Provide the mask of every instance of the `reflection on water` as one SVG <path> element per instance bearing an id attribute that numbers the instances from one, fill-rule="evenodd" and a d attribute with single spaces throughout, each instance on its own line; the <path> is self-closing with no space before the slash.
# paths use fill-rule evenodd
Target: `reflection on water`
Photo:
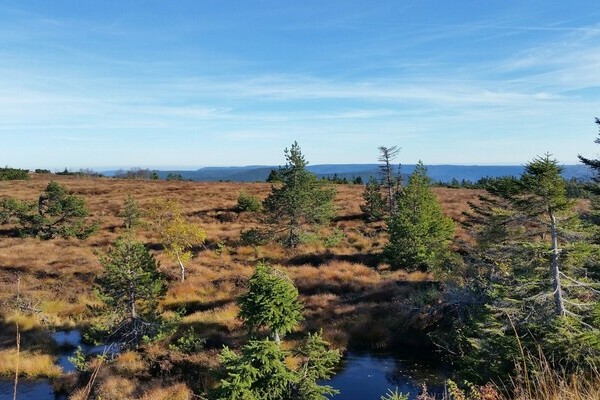
<path id="1" fill-rule="evenodd" d="M 29 379 L 27 380 L 19 380 L 17 391 L 17 399 L 38 400 L 53 400 L 60 399 L 60 397 L 55 397 L 52 386 L 47 379 L 34 380 Z M 14 382 L 10 380 L 0 380 L 0 400 L 13 400 L 13 388 Z"/>
<path id="2" fill-rule="evenodd" d="M 373 399 L 378 400 L 390 389 L 405 393 L 410 393 L 410 398 L 414 399 L 420 393 L 423 382 L 427 384 L 428 390 L 431 394 L 443 394 L 443 384 L 446 377 L 443 371 L 440 367 L 423 360 L 397 358 L 389 355 L 381 356 L 370 354 L 350 353 L 345 359 L 341 370 L 333 379 L 326 383 L 339 390 L 341 393 L 332 398 L 336 400 L 368 400 Z"/>
<path id="3" fill-rule="evenodd" d="M 94 347 L 82 345 L 82 338 L 81 333 L 77 330 L 61 331 L 56 332 L 52 335 L 55 342 L 60 349 L 57 360 L 57 364 L 61 367 L 64 372 L 71 372 L 75 371 L 74 365 L 68 360 L 74 353 L 77 346 L 81 346 L 84 352 L 91 354 L 102 353 L 104 346 Z M 54 394 L 53 387 L 48 379 L 25 379 L 21 378 L 18 383 L 17 396 L 18 400 L 55 400 L 66 399 L 66 396 Z M 0 379 L 0 400 L 13 400 L 13 394 L 14 380 Z"/>

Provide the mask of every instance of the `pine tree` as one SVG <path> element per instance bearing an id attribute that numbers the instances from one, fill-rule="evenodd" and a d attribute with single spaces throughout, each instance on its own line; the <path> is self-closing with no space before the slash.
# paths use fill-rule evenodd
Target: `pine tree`
<path id="1" fill-rule="evenodd" d="M 44 192 L 40 195 L 37 206 L 37 212 L 31 213 L 27 210 L 35 209 L 34 205 L 27 207 L 21 207 L 17 216 L 23 228 L 23 233 L 38 236 L 44 239 L 50 239 L 58 237 L 75 237 L 80 239 L 84 239 L 88 237 L 97 230 L 99 224 L 95 223 L 88 224 L 86 220 L 89 214 L 85 201 L 82 197 L 75 195 L 68 194 L 65 187 L 56 182 L 51 181 L 47 186 Z"/>
<path id="2" fill-rule="evenodd" d="M 430 187 L 430 181 L 427 175 L 427 171 L 423 164 L 419 162 L 409 179 L 408 185 L 397 196 L 397 210 L 388 221 L 389 242 L 384 251 L 384 258 L 394 267 L 426 270 L 440 266 L 448 254 L 448 246 L 454 232 L 454 224 L 451 219 L 444 215 L 438 202 Z"/>
<path id="3" fill-rule="evenodd" d="M 104 325 L 99 328 L 114 342 L 120 343 L 126 347 L 137 347 L 144 336 L 152 337 L 159 330 L 158 302 L 166 292 L 166 287 L 164 278 L 158 270 L 158 263 L 142 243 L 135 242 L 128 238 L 118 240 L 112 249 L 106 254 L 100 257 L 100 262 L 104 269 L 103 273 L 96 281 L 97 292 L 100 298 L 105 303 Z"/>
<path id="4" fill-rule="evenodd" d="M 283 234 L 283 243 L 288 247 L 294 248 L 300 243 L 302 234 L 314 227 L 328 223 L 334 216 L 333 200 L 335 196 L 335 190 L 306 169 L 307 164 L 299 146 L 295 141 L 289 150 L 285 148 L 286 165 L 278 171 L 282 184 L 278 186 L 273 186 L 270 195 L 262 202 L 265 215 L 265 221 L 270 227 L 270 231 L 275 234 Z"/>

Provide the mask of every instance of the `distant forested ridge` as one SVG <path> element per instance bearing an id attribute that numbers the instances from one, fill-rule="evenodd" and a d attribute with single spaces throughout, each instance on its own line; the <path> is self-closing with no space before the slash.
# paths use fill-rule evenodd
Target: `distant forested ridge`
<path id="1" fill-rule="evenodd" d="M 257 165 L 253 166 L 231 167 L 206 167 L 195 170 L 166 170 L 156 171 L 161 179 L 166 179 L 169 175 L 174 176 L 180 175 L 184 180 L 203 181 L 219 181 L 248 182 L 265 181 L 273 168 L 277 170 L 278 166 L 266 166 Z M 519 176 L 523 171 L 523 166 L 518 165 L 496 166 L 462 165 L 427 165 L 428 174 L 433 182 L 449 182 L 454 179 L 475 182 L 482 178 L 489 177 L 512 176 Z M 360 176 L 363 182 L 367 182 L 371 176 L 379 177 L 378 164 L 324 164 L 320 165 L 310 165 L 306 168 L 321 178 L 345 178 L 351 181 Z M 575 178 L 583 180 L 589 179 L 591 175 L 587 167 L 582 165 L 565 165 L 563 175 L 567 179 Z M 402 176 L 407 177 L 416 169 L 414 164 L 401 165 Z M 117 171 L 104 171 L 105 175 L 114 176 Z"/>

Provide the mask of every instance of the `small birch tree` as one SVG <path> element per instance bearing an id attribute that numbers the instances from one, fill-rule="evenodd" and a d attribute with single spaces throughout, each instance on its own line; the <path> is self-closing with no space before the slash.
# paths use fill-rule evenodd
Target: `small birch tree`
<path id="1" fill-rule="evenodd" d="M 180 204 L 173 200 L 159 199 L 152 200 L 148 213 L 152 225 L 158 233 L 166 252 L 171 258 L 177 262 L 180 270 L 180 278 L 181 282 L 185 282 L 185 275 L 186 271 L 185 264 L 191 260 L 193 247 L 204 243 L 206 236 L 205 231 L 198 226 L 186 220 L 183 216 Z"/>

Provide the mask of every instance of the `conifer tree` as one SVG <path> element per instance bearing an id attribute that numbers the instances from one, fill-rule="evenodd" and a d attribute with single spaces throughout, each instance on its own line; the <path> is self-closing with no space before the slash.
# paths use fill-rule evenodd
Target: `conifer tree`
<path id="1" fill-rule="evenodd" d="M 240 355 L 225 346 L 220 356 L 221 363 L 224 375 L 214 395 L 214 400 L 278 400 L 289 399 L 290 389 L 297 379 L 296 375 L 288 367 L 285 363 L 286 353 L 276 342 L 268 340 L 252 340 L 247 344 L 243 346 Z"/>
<path id="2" fill-rule="evenodd" d="M 292 351 L 298 362 L 297 368 L 288 362 L 289 352 L 282 349 L 278 333 L 288 332 L 300 321 L 302 306 L 297 297 L 297 291 L 289 279 L 281 273 L 263 264 L 259 264 L 250 280 L 248 292 L 239 299 L 240 315 L 245 325 L 255 332 L 256 328 L 265 327 L 271 331 L 276 340 L 267 339 L 259 340 L 254 336 L 242 347 L 240 355 L 225 346 L 221 354 L 221 380 L 211 398 L 215 400 L 327 400 L 328 396 L 338 392 L 329 386 L 320 384 L 319 380 L 330 379 L 340 358 L 339 351 L 328 350 L 328 344 L 319 333 L 309 334 L 303 344 Z"/>
<path id="3" fill-rule="evenodd" d="M 544 157 L 539 157 L 527 164 L 521 178 L 519 193 L 511 199 L 517 209 L 530 216 L 535 217 L 544 216 L 549 227 L 551 238 L 551 258 L 550 267 L 553 284 L 553 291 L 556 315 L 566 315 L 561 280 L 563 274 L 560 269 L 559 258 L 560 252 L 558 238 L 557 214 L 570 208 L 574 204 L 566 196 L 566 183 L 561 174 L 563 170 L 556 159 L 551 159 L 547 153 Z"/>
<path id="4" fill-rule="evenodd" d="M 397 203 L 397 196 L 401 189 L 402 182 L 400 173 L 400 169 L 395 173 L 393 169 L 392 163 L 397 156 L 400 150 L 397 146 L 386 147 L 381 145 L 378 149 L 380 152 L 379 161 L 382 163 L 379 167 L 381 178 L 381 182 L 382 188 L 386 191 L 387 211 L 389 217 L 396 211 Z"/>
<path id="5" fill-rule="evenodd" d="M 333 200 L 335 195 L 335 190 L 325 182 L 317 179 L 316 175 L 306 169 L 308 163 L 305 159 L 298 144 L 294 142 L 290 149 L 285 149 L 286 165 L 278 170 L 282 185 L 273 186 L 270 195 L 262 202 L 265 215 L 265 221 L 270 227 L 270 231 L 276 235 L 282 235 L 283 243 L 288 247 L 294 248 L 299 244 L 303 233 L 317 226 L 328 223 L 334 216 Z"/>
<path id="6" fill-rule="evenodd" d="M 427 175 L 427 171 L 420 160 L 409 179 L 408 185 L 403 190 L 397 194 L 397 210 L 388 220 L 389 243 L 384 250 L 384 257 L 392 266 L 413 269 L 427 270 L 431 268 L 440 266 L 448 254 L 448 245 L 453 236 L 454 226 L 452 220 L 444 215 L 438 202 L 430 187 L 430 181 Z"/>
<path id="7" fill-rule="evenodd" d="M 365 219 L 369 222 L 379 221 L 383 219 L 385 212 L 386 203 L 382 195 L 380 183 L 372 176 L 366 185 L 363 194 L 363 198 L 365 203 L 360 206 L 361 210 L 364 214 Z"/>
<path id="8" fill-rule="evenodd" d="M 65 187 L 56 182 L 51 181 L 47 186 L 43 193 L 39 196 L 36 213 L 30 211 L 37 207 L 33 205 L 26 206 L 20 206 L 17 216 L 23 228 L 23 233 L 40 237 L 44 239 L 51 239 L 57 237 L 75 237 L 81 239 L 85 239 L 97 230 L 99 224 L 95 223 L 88 224 L 86 219 L 89 215 L 85 200 L 80 196 L 69 194 Z"/>
<path id="9" fill-rule="evenodd" d="M 123 220 L 123 225 L 126 230 L 131 230 L 135 228 L 141 224 L 142 211 L 139 205 L 131 195 L 128 195 L 125 201 L 122 209 L 119 215 Z"/>
<path id="10" fill-rule="evenodd" d="M 541 349 L 552 364 L 564 368 L 588 368 L 600 360 L 600 328 L 597 311 L 600 285 L 596 282 L 600 247 L 586 242 L 587 232 L 572 208 L 572 202 L 566 198 L 565 182 L 558 162 L 545 155 L 528 163 L 519 179 L 507 178 L 496 180 L 488 185 L 488 194 L 470 217 L 470 225 L 476 233 L 479 245 L 470 250 L 468 264 L 475 269 L 488 271 L 478 276 L 480 284 L 476 292 L 470 287 L 472 296 L 459 307 L 452 331 L 461 333 L 445 341 L 457 355 L 457 361 L 479 378 L 510 372 L 520 347 L 535 354 Z"/>
<path id="11" fill-rule="evenodd" d="M 595 159 L 587 158 L 583 156 L 579 155 L 579 160 L 585 165 L 591 169 L 594 174 L 592 177 L 592 181 L 594 184 L 590 186 L 590 190 L 596 195 L 600 195 L 600 159 Z M 600 131 L 599 136 L 595 141 L 596 144 L 600 144 Z M 595 123 L 600 127 L 600 119 L 596 118 Z"/>
<path id="12" fill-rule="evenodd" d="M 133 241 L 129 238 L 122 238 L 117 241 L 112 249 L 100 257 L 100 262 L 104 269 L 103 273 L 96 281 L 97 292 L 101 300 L 105 303 L 104 324 L 98 328 L 114 342 L 120 343 L 126 347 L 137 347 L 144 336 L 151 337 L 158 332 L 159 326 L 158 302 L 166 291 L 165 279 L 158 270 L 158 263 L 143 244 Z"/>
<path id="13" fill-rule="evenodd" d="M 250 332 L 255 332 L 259 328 L 268 328 L 276 342 L 280 344 L 281 336 L 291 331 L 302 319 L 302 306 L 298 299 L 298 292 L 289 278 L 283 273 L 265 264 L 259 263 L 249 281 L 248 292 L 239 297 L 240 317 Z"/>

